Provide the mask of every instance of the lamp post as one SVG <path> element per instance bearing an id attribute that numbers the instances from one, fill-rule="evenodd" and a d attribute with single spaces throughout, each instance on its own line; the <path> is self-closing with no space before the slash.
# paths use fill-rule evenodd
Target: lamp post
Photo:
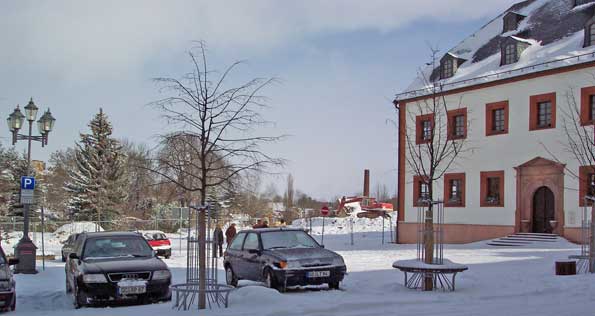
<path id="1" fill-rule="evenodd" d="M 25 140 L 28 142 L 27 157 L 27 176 L 31 175 L 31 147 L 32 141 L 40 141 L 43 148 L 48 142 L 48 137 L 54 126 L 55 120 L 49 109 L 43 114 L 37 122 L 37 124 L 40 135 L 32 135 L 33 124 L 37 118 L 38 108 L 31 99 L 28 104 L 24 107 L 25 114 L 22 113 L 18 105 L 7 120 L 9 128 L 12 134 L 12 144 L 14 145 L 20 140 Z M 16 247 L 15 254 L 19 260 L 19 264 L 15 268 L 15 273 L 33 274 L 37 272 L 35 268 L 36 252 L 36 247 L 29 237 L 29 218 L 30 204 L 23 202 L 23 212 L 24 222 L 23 235 Z M 22 129 L 25 118 L 29 123 L 27 135 L 19 134 L 19 130 Z"/>

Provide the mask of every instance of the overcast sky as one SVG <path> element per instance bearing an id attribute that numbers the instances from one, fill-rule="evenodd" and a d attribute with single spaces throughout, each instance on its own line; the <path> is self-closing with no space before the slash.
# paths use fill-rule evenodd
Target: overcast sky
<path id="1" fill-rule="evenodd" d="M 395 116 L 390 102 L 395 94 L 406 87 L 415 76 L 416 68 L 429 61 L 428 42 L 446 51 L 510 6 L 515 0 L 371 0 L 283 1 L 279 0 L 197 1 L 34 1 L 0 1 L 0 115 L 9 116 L 17 103 L 25 105 L 31 96 L 43 111 L 49 106 L 58 122 L 46 148 L 35 145 L 32 158 L 46 160 L 52 151 L 72 146 L 93 115 L 101 106 L 113 122 L 115 136 L 150 145 L 154 144 L 154 136 L 164 129 L 164 124 L 156 111 L 145 105 L 159 97 L 151 78 L 161 76 L 178 77 L 189 69 L 186 52 L 195 40 L 204 40 L 208 44 L 211 65 L 218 70 L 236 60 L 249 60 L 241 69 L 241 77 L 275 76 L 282 82 L 271 87 L 265 92 L 271 99 L 272 108 L 262 114 L 277 125 L 266 133 L 293 135 L 282 143 L 267 147 L 267 151 L 290 160 L 285 172 L 294 174 L 296 188 L 316 197 L 325 199 L 361 191 L 364 168 L 372 169 L 372 186 L 382 182 L 394 193 L 396 185 L 396 129 L 385 121 Z M 8 130 L 4 126 L 3 143 L 8 146 Z"/>

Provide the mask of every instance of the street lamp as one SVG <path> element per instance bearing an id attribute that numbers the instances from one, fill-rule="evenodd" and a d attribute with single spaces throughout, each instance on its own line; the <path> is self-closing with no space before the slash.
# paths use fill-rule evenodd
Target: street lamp
<path id="1" fill-rule="evenodd" d="M 31 98 L 29 102 L 24 108 L 25 114 L 22 113 L 18 105 L 13 112 L 7 119 L 8 127 L 12 134 L 12 144 L 14 145 L 20 140 L 25 140 L 28 142 L 27 159 L 27 175 L 31 174 L 31 147 L 32 141 L 40 141 L 43 148 L 48 142 L 48 137 L 54 126 L 55 120 L 49 109 L 43 114 L 37 122 L 37 124 L 40 135 L 32 135 L 33 124 L 36 120 L 39 108 L 36 106 Z M 24 227 L 23 236 L 17 245 L 15 253 L 20 263 L 15 267 L 15 272 L 29 274 L 37 272 L 35 268 L 36 251 L 36 247 L 30 239 L 28 235 L 29 231 L 29 212 L 30 204 L 23 202 L 23 207 Z M 28 135 L 19 134 L 19 130 L 22 128 L 25 119 L 29 122 Z"/>

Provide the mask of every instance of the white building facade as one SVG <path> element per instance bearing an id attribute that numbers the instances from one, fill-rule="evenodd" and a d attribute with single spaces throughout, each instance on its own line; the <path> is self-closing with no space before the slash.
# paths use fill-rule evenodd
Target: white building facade
<path id="1" fill-rule="evenodd" d="M 433 199 L 445 201 L 445 241 L 452 243 L 469 242 L 499 237 L 518 232 L 553 233 L 578 241 L 585 196 L 594 190 L 593 176 L 595 168 L 580 161 L 568 149 L 568 129 L 579 126 L 592 147 L 593 142 L 595 110 L 595 49 L 589 36 L 595 36 L 595 29 L 592 25 L 595 1 L 557 0 L 537 0 L 518 3 L 445 55 L 437 69 L 428 69 L 428 81 L 440 90 L 432 95 L 421 79 L 395 100 L 399 116 L 398 188 L 398 230 L 399 242 L 410 243 L 417 241 L 418 208 L 427 190 L 423 179 L 408 161 L 412 150 L 424 144 L 424 131 L 435 126 L 434 137 L 454 138 L 465 143 L 463 150 L 441 178 L 432 185 Z M 549 16 L 554 8 L 561 11 L 561 19 L 580 16 L 581 27 L 560 25 L 560 38 L 547 38 L 545 34 L 553 31 L 538 29 L 540 16 Z M 427 105 L 435 98 L 446 105 L 442 113 L 429 113 Z M 575 115 L 581 122 L 577 125 L 572 119 L 574 110 L 581 111 Z M 441 123 L 446 128 L 437 130 Z M 567 5 L 560 8 L 561 1 Z"/>

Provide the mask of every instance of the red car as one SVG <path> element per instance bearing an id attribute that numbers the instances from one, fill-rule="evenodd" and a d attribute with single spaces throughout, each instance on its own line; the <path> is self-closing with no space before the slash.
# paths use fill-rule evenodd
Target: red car
<path id="1" fill-rule="evenodd" d="M 141 233 L 146 240 L 147 240 L 152 249 L 156 251 L 158 256 L 162 256 L 167 259 L 169 259 L 171 255 L 171 243 L 167 236 L 163 232 L 159 231 L 145 231 Z"/>

